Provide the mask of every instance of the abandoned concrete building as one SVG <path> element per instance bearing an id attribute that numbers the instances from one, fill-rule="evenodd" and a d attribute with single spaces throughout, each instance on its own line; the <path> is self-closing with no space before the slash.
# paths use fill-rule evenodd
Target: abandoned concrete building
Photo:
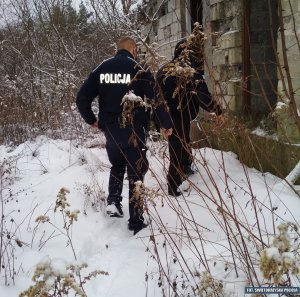
<path id="1" fill-rule="evenodd" d="M 202 120 L 192 126 L 191 137 L 197 144 L 205 132 L 204 139 L 209 140 L 209 145 L 218 149 L 234 151 L 243 163 L 262 171 L 270 172 L 281 177 L 285 177 L 300 164 L 300 122 L 299 118 L 300 96 L 300 0 L 145 0 L 141 0 L 146 17 L 146 21 L 142 29 L 149 43 L 157 42 L 159 53 L 168 60 L 172 58 L 174 48 L 177 42 L 191 33 L 195 22 L 200 23 L 207 38 L 205 42 L 205 77 L 212 94 L 220 99 L 229 112 L 241 118 L 241 123 L 254 123 L 254 127 L 262 126 L 262 135 L 251 129 L 221 129 L 205 128 Z M 271 124 L 271 135 L 265 134 L 269 120 Z M 298 178 L 296 184 L 300 184 L 300 178 Z"/>
<path id="2" fill-rule="evenodd" d="M 259 120 L 273 112 L 278 101 L 289 99 L 290 93 L 295 96 L 298 107 L 300 107 L 300 48 L 299 39 L 300 23 L 299 19 L 300 9 L 300 0 L 272 0 L 268 1 L 254 0 L 146 0 L 143 5 L 148 16 L 154 16 L 154 21 L 144 26 L 144 32 L 148 32 L 148 42 L 156 42 L 160 45 L 159 50 L 161 54 L 171 59 L 174 47 L 177 41 L 191 33 L 195 22 L 199 22 L 207 36 L 207 41 L 205 45 L 206 58 L 207 62 L 206 76 L 213 93 L 222 95 L 225 105 L 231 110 L 245 116 L 250 115 Z M 299 132 L 289 115 L 280 115 L 279 120 L 284 121 L 284 133 L 289 135 L 292 142 L 299 142 Z M 284 70 L 288 61 L 293 91 L 288 87 L 287 78 L 289 74 Z M 284 26 L 284 31 L 278 30 Z"/>

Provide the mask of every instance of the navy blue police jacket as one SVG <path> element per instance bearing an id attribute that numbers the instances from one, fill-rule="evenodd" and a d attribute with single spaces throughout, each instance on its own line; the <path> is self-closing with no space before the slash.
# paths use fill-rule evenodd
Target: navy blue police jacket
<path id="1" fill-rule="evenodd" d="M 197 64 L 191 61 L 191 66 L 195 71 L 192 79 L 186 80 L 176 75 L 176 68 L 175 60 L 174 60 L 162 66 L 157 74 L 157 81 L 160 88 L 160 91 L 169 106 L 171 117 L 181 117 L 183 120 L 190 121 L 196 118 L 200 107 L 209 112 L 213 112 L 220 116 L 222 110 L 217 102 L 212 97 L 209 91 L 206 83 L 204 79 L 204 73 Z M 178 89 L 180 84 L 182 88 Z"/>
<path id="2" fill-rule="evenodd" d="M 96 117 L 91 108 L 91 105 L 95 97 L 99 96 L 99 113 L 98 118 L 99 128 L 105 128 L 105 126 L 119 121 L 122 113 L 122 107 L 121 103 L 125 94 L 131 91 L 136 95 L 144 99 L 146 97 L 155 104 L 154 79 L 150 72 L 143 71 L 142 69 L 134 59 L 130 52 L 122 49 L 117 52 L 115 56 L 103 62 L 94 70 L 90 74 L 81 87 L 77 95 L 76 103 L 80 113 L 83 118 L 88 124 L 92 124 L 96 122 Z M 134 126 L 142 126 L 146 128 L 148 119 L 147 112 L 144 107 L 136 107 L 134 111 Z M 156 107 L 155 112 L 159 118 L 164 128 L 168 129 L 172 127 L 171 120 L 165 106 L 161 104 Z"/>

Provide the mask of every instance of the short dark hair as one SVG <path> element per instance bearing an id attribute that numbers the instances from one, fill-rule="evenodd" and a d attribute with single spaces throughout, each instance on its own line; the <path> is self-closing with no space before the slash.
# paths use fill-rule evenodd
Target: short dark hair
<path id="1" fill-rule="evenodd" d="M 181 40 L 176 44 L 174 52 L 174 58 L 178 58 L 181 54 L 184 49 L 185 49 L 187 44 L 186 45 L 187 39 L 185 38 Z"/>

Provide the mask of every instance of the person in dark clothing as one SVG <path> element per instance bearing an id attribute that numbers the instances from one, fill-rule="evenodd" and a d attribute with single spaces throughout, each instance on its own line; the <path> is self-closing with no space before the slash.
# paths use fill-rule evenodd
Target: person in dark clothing
<path id="1" fill-rule="evenodd" d="M 196 118 L 200 107 L 209 112 L 214 113 L 219 116 L 223 113 L 219 105 L 212 97 L 204 80 L 202 65 L 196 57 L 192 55 L 193 51 L 188 47 L 188 43 L 185 38 L 176 45 L 173 60 L 161 67 L 157 74 L 157 81 L 159 88 L 160 94 L 166 101 L 168 105 L 173 124 L 173 133 L 169 138 L 169 149 L 170 163 L 167 176 L 168 190 L 168 194 L 176 197 L 181 194 L 178 188 L 186 176 L 188 176 L 194 173 L 191 167 L 192 161 L 192 151 L 190 145 L 190 122 Z"/>
<path id="2" fill-rule="evenodd" d="M 138 98 L 142 101 L 147 98 L 155 104 L 154 83 L 154 78 L 149 72 L 145 71 L 139 66 L 135 60 L 137 51 L 135 41 L 129 37 L 124 37 L 119 41 L 117 46 L 118 50 L 115 56 L 103 62 L 94 70 L 91 73 L 79 90 L 76 101 L 77 106 L 81 115 L 86 122 L 94 127 L 98 127 L 103 130 L 106 138 L 106 148 L 111 167 L 109 180 L 107 204 L 107 212 L 108 216 L 123 217 L 122 203 L 122 193 L 124 176 L 126 171 L 129 181 L 129 221 L 128 228 L 136 233 L 146 226 L 143 216 L 143 202 L 139 194 L 135 191 L 136 187 L 136 182 L 143 181 L 145 175 L 148 169 L 148 162 L 146 156 L 146 138 L 147 112 L 143 106 L 132 101 L 134 105 L 130 121 L 124 116 L 122 101 L 126 97 L 135 99 Z M 162 123 L 166 137 L 172 134 L 172 123 L 164 105 L 160 105 L 156 104 L 155 112 Z M 97 95 L 99 98 L 99 107 L 98 122 L 91 108 L 91 104 Z"/>

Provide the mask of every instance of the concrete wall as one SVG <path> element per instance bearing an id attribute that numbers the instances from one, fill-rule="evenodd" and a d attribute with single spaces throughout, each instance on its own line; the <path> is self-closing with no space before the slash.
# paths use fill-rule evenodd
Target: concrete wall
<path id="1" fill-rule="evenodd" d="M 152 14 L 157 12 L 157 16 L 156 20 L 153 25 L 151 32 L 149 36 L 149 43 L 155 42 L 159 44 L 158 53 L 165 57 L 169 61 L 173 56 L 174 48 L 176 44 L 182 37 L 186 36 L 186 18 L 185 1 L 181 0 L 166 0 L 164 5 L 158 12 L 158 8 L 161 6 L 162 0 L 153 0 L 149 2 L 148 10 L 150 9 Z M 143 29 L 144 34 L 150 30 L 151 26 L 152 25 L 148 24 Z"/>
<path id="2" fill-rule="evenodd" d="M 206 79 L 213 94 L 221 94 L 225 101 L 223 104 L 234 110 L 238 109 L 241 103 L 242 53 L 242 9 L 241 5 L 242 1 L 238 0 L 211 0 L 209 1 L 203 1 L 203 23 L 204 31 L 208 38 L 205 49 L 207 62 L 206 73 Z"/>
<path id="3" fill-rule="evenodd" d="M 284 31 L 284 40 L 286 44 L 287 51 L 286 52 L 288 63 L 288 68 L 290 72 L 292 83 L 292 87 L 298 109 L 300 110 L 300 46 L 299 42 L 300 38 L 300 0 L 281 0 L 282 8 Z M 277 121 L 279 138 L 285 141 L 289 141 L 293 143 L 300 143 L 300 134 L 295 122 L 294 116 L 291 113 L 287 105 L 281 104 L 276 110 Z M 281 35 L 278 33 L 278 43 L 279 61 L 283 76 L 278 70 L 279 83 L 278 84 L 278 92 L 280 97 L 284 100 L 289 99 L 284 90 L 289 90 L 287 84 L 285 67 L 283 59 L 283 46 Z"/>
<path id="4" fill-rule="evenodd" d="M 210 67 L 215 80 L 214 87 L 216 94 L 221 93 L 226 105 L 232 110 L 239 112 L 243 110 L 242 102 L 243 100 L 243 67 L 249 62 L 249 73 L 245 77 L 249 82 L 250 90 L 249 94 L 251 103 L 250 107 L 252 115 L 261 114 L 266 114 L 270 112 L 270 107 L 276 104 L 277 97 L 276 93 L 277 79 L 275 50 L 273 48 L 271 37 L 273 33 L 275 45 L 276 45 L 277 28 L 276 17 L 276 1 L 271 1 L 271 11 L 269 10 L 268 1 L 252 0 L 249 7 L 249 23 L 244 27 L 243 20 L 246 13 L 242 0 L 212 0 L 203 2 L 204 7 L 204 29 L 209 38 L 206 51 L 208 62 L 208 68 Z M 243 45 L 243 37 L 248 38 L 249 46 L 249 61 L 243 61 L 243 51 L 248 50 Z M 270 17 L 273 22 L 273 27 L 270 29 Z M 244 30 L 250 33 L 248 37 Z"/>
<path id="5" fill-rule="evenodd" d="M 289 69 L 291 74 L 293 86 L 297 103 L 298 109 L 300 109 L 300 46 L 297 41 L 296 36 L 297 35 L 298 40 L 300 40 L 300 0 L 281 0 L 284 26 L 285 31 L 284 32 L 285 40 L 288 50 L 286 53 L 288 58 L 289 64 Z M 282 57 L 282 40 L 279 34 L 278 43 L 278 49 L 281 67 L 285 66 L 284 65 Z M 282 78 L 279 76 L 278 90 L 284 98 L 285 96 Z M 294 15 L 295 22 L 294 23 L 293 16 Z M 290 7 L 289 1 L 292 5 Z"/>

